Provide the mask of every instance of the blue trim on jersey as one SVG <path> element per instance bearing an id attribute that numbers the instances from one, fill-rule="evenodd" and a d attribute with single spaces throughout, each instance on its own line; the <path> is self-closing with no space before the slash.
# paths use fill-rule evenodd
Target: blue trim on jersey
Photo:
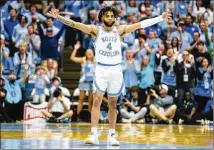
<path id="1" fill-rule="evenodd" d="M 96 64 L 104 66 L 116 66 L 121 64 L 122 63 L 114 64 L 104 64 L 99 62 Z"/>
<path id="2" fill-rule="evenodd" d="M 96 82 L 96 80 L 94 80 L 94 86 L 96 87 L 96 91 L 97 91 L 102 94 L 105 94 L 105 91 L 102 91 L 98 86 Z"/>
<path id="3" fill-rule="evenodd" d="M 119 92 L 114 94 L 110 93 L 107 92 L 108 96 L 112 97 L 113 96 L 119 96 L 121 94 L 124 87 L 124 82 L 122 82 L 122 85 L 119 91 Z"/>

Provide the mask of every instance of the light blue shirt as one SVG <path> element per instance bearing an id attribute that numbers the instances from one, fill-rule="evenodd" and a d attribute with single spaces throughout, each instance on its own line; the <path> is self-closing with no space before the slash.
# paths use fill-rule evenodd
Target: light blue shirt
<path id="1" fill-rule="evenodd" d="M 21 88 L 25 85 L 21 82 L 21 78 L 20 80 L 16 80 L 13 84 L 8 81 L 10 80 L 6 79 L 5 78 L 5 83 L 4 87 L 7 92 L 6 97 L 6 101 L 11 104 L 16 104 L 20 102 L 21 99 L 22 101 L 22 95 Z"/>
<path id="2" fill-rule="evenodd" d="M 186 47 L 187 49 L 193 41 L 191 34 L 187 33 L 189 32 L 184 31 L 182 34 L 182 46 L 180 50 L 181 52 L 185 51 Z M 180 41 L 180 33 L 177 31 L 173 32 L 170 36 L 170 40 L 171 40 L 175 37 L 179 39 Z"/>

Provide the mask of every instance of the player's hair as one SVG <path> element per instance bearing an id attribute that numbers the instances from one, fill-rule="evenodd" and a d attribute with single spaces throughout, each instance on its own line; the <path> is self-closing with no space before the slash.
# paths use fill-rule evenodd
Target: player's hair
<path id="1" fill-rule="evenodd" d="M 117 18 L 117 12 L 116 11 L 113 7 L 107 6 L 103 8 L 102 8 L 99 13 L 98 16 L 99 22 L 102 22 L 102 17 L 106 14 L 104 13 L 111 11 L 109 12 L 113 12 L 115 18 Z"/>

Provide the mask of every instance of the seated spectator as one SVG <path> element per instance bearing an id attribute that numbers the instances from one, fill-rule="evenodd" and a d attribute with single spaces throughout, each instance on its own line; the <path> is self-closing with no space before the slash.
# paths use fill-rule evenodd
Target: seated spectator
<path id="1" fill-rule="evenodd" d="M 168 86 L 163 84 L 159 86 L 161 87 L 157 94 L 155 90 L 153 89 L 150 90 L 151 94 L 148 94 L 147 99 L 147 104 L 151 103 L 150 107 L 149 105 L 150 113 L 148 114 L 154 118 L 156 118 L 160 120 L 170 124 L 172 123 L 172 119 L 174 118 L 177 107 L 174 103 L 173 105 L 173 97 L 167 94 L 168 92 Z M 153 98 L 155 99 L 151 100 L 151 96 L 155 97 Z"/>
<path id="2" fill-rule="evenodd" d="M 21 16 L 23 15 L 19 16 L 18 17 L 19 24 L 17 24 L 14 28 L 12 35 L 12 40 L 16 47 L 17 45 L 17 47 L 20 46 L 16 43 L 22 38 L 20 37 L 24 35 L 25 37 L 28 33 L 27 26 L 28 21 L 26 17 L 27 16 Z"/>
<path id="3" fill-rule="evenodd" d="M 34 80 L 35 85 L 33 90 L 31 94 L 33 96 L 33 100 L 32 103 L 37 104 L 39 104 L 45 102 L 46 98 L 46 96 L 49 96 L 49 92 L 47 88 L 46 88 L 48 83 L 49 85 L 50 83 L 50 81 L 46 73 L 47 69 L 45 67 L 41 66 L 37 67 L 37 69 L 36 74 L 34 74 L 29 77 L 29 80 Z"/>
<path id="4" fill-rule="evenodd" d="M 81 112 L 83 105 L 83 104 L 85 97 L 86 91 L 90 92 L 89 93 L 88 100 L 88 111 L 91 112 L 93 102 L 92 91 L 93 86 L 94 70 L 95 64 L 94 59 L 94 55 L 92 50 L 91 49 L 87 49 L 84 57 L 77 57 L 76 54 L 79 49 L 80 49 L 81 45 L 79 41 L 75 44 L 75 46 L 70 58 L 73 62 L 82 64 L 81 65 L 81 74 L 80 78 L 79 83 L 80 94 L 77 109 L 77 115 L 79 116 Z"/>
<path id="5" fill-rule="evenodd" d="M 5 88 L 4 87 L 4 79 L 2 78 L 0 78 L 0 123 L 5 122 L 13 122 L 13 121 L 8 115 L 6 111 L 4 106 L 5 104 L 5 100 L 7 92 Z"/>
<path id="6" fill-rule="evenodd" d="M 123 75 L 124 77 L 125 87 L 128 92 L 129 90 L 132 86 L 136 86 L 138 83 L 138 74 L 140 71 L 140 69 L 139 62 L 138 62 L 135 60 L 133 58 L 132 50 L 127 49 L 126 52 L 126 58 L 127 59 L 123 60 L 122 65 Z"/>
<path id="7" fill-rule="evenodd" d="M 194 84 L 195 70 L 195 66 L 193 61 L 195 60 L 191 59 L 190 60 L 189 53 L 186 51 L 184 51 L 183 54 L 183 61 L 181 63 L 177 63 L 176 65 L 177 71 L 177 75 L 176 79 L 177 81 L 178 97 L 178 101 L 180 101 L 184 99 L 184 93 L 188 91 L 190 91 L 192 95 L 191 96 L 192 99 L 194 99 L 193 93 L 194 89 Z"/>
<path id="8" fill-rule="evenodd" d="M 58 65 L 57 61 L 52 59 L 53 58 L 49 58 L 48 60 L 43 61 L 42 66 L 46 67 L 47 69 L 47 75 L 50 81 L 52 81 L 53 78 L 58 75 Z"/>
<path id="9" fill-rule="evenodd" d="M 191 97 L 191 93 L 188 91 L 186 91 L 184 95 L 185 95 L 183 100 L 182 98 L 182 101 L 179 101 L 175 117 L 175 122 L 179 124 L 183 124 L 182 123 L 186 124 L 190 124 L 192 123 L 192 119 L 196 112 L 198 106 L 197 102 L 192 99 Z"/>
<path id="10" fill-rule="evenodd" d="M 122 122 L 125 123 L 137 122 L 140 123 L 145 123 L 145 120 L 143 119 L 145 116 L 147 112 L 147 108 L 142 106 L 145 105 L 139 100 L 138 91 L 138 87 L 136 86 L 132 86 L 130 90 L 131 92 L 131 97 L 129 100 L 127 96 L 123 101 L 123 107 L 124 108 L 120 109 L 120 113 L 122 118 Z"/>
<path id="11" fill-rule="evenodd" d="M 16 74 L 12 71 L 8 76 L 9 77 L 4 79 L 5 81 L 4 88 L 7 92 L 5 100 L 5 106 L 6 112 L 10 118 L 14 121 L 19 120 L 23 120 L 23 107 L 24 109 L 23 102 L 23 98 L 22 89 L 24 86 L 25 82 L 27 78 L 27 71 L 29 66 L 26 63 L 24 66 L 24 73 L 21 79 L 17 80 L 17 78 Z"/>
<path id="12" fill-rule="evenodd" d="M 12 59 L 9 57 L 10 51 L 5 45 L 4 42 L 4 37 L 1 33 L 0 41 L 0 45 L 2 49 L 2 56 L 3 54 L 2 58 L 3 56 L 2 62 L 3 66 L 2 71 L 2 75 L 4 76 L 8 76 L 8 75 L 11 69 L 12 71 L 14 68 Z M 1 57 L 1 53 L 0 55 Z"/>
<path id="13" fill-rule="evenodd" d="M 55 76 L 52 80 L 53 83 L 50 89 L 51 96 L 57 88 L 60 88 L 62 91 L 63 95 L 67 97 L 71 97 L 69 90 L 67 88 L 60 86 L 62 81 L 61 82 L 61 78 L 57 76 Z"/>
<path id="14" fill-rule="evenodd" d="M 42 111 L 42 114 L 47 118 L 47 122 L 69 122 L 69 120 L 72 116 L 74 111 L 70 110 L 70 100 L 63 95 L 61 89 L 59 88 L 55 90 L 52 97 L 50 99 L 48 103 L 48 107 L 50 111 L 51 112 L 46 111 Z"/>
<path id="15" fill-rule="evenodd" d="M 23 75 L 24 69 L 24 65 L 27 64 L 29 65 L 28 72 L 28 76 L 32 74 L 35 70 L 35 64 L 32 63 L 32 57 L 30 53 L 28 52 L 27 51 L 27 43 L 23 42 L 25 43 L 20 43 L 19 48 L 19 52 L 16 52 L 13 58 L 14 66 L 15 67 L 15 71 L 17 78 L 21 78 Z"/>
<path id="16" fill-rule="evenodd" d="M 201 63 L 201 67 L 197 67 L 196 70 L 196 78 L 197 82 L 195 90 L 195 100 L 197 101 L 198 105 L 198 107 L 197 112 L 201 112 L 205 107 L 207 102 L 211 99 L 212 87 L 213 74 L 213 70 L 209 65 L 208 60 L 205 58 L 203 58 Z"/>
<path id="17" fill-rule="evenodd" d="M 35 28 L 33 24 L 31 24 L 27 25 L 27 27 L 28 33 L 26 34 L 22 34 L 20 38 L 18 39 L 16 43 L 16 45 L 17 49 L 19 45 L 24 42 L 28 43 L 28 52 L 31 54 L 33 63 L 37 65 L 41 63 L 40 53 L 41 41 L 40 37 L 34 33 L 34 28 Z"/>

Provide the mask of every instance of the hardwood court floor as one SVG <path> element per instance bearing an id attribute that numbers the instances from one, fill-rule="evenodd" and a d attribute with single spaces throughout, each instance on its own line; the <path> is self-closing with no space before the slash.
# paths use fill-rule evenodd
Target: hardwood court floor
<path id="1" fill-rule="evenodd" d="M 0 148 L 3 149 L 46 149 L 76 149 L 74 148 L 95 149 L 100 148 L 104 149 L 108 148 L 112 148 L 107 146 L 106 141 L 108 130 L 108 124 L 100 124 L 99 129 L 99 134 L 100 146 L 92 146 L 84 145 L 84 140 L 90 132 L 90 124 L 86 123 L 72 123 L 70 124 L 36 124 L 32 125 L 28 124 L 1 124 L 1 139 Z M 120 142 L 120 146 L 113 148 L 121 149 L 161 149 L 188 149 L 213 149 L 213 126 L 202 126 L 170 125 L 162 125 L 140 124 L 117 124 L 116 131 L 117 129 L 117 137 Z"/>

